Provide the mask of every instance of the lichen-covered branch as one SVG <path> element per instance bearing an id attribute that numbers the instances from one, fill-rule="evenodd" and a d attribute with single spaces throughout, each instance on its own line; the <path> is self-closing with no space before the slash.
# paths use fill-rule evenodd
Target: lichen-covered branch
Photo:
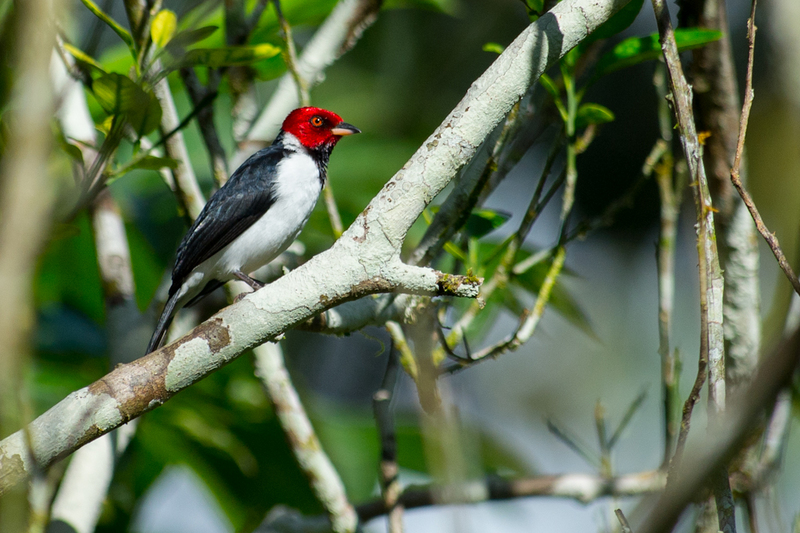
<path id="1" fill-rule="evenodd" d="M 334 533 L 353 533 L 357 525 L 357 517 L 353 507 L 348 501 L 342 481 L 330 460 L 325 453 L 293 385 L 284 363 L 283 354 L 279 344 L 266 343 L 254 349 L 256 374 L 262 381 L 289 442 L 290 447 L 301 469 L 309 480 L 313 492 L 327 512 Z"/>
<path id="2" fill-rule="evenodd" d="M 183 136 L 183 132 L 179 130 L 165 140 L 165 150 L 167 156 L 178 161 L 178 165 L 173 171 L 178 199 L 185 209 L 192 221 L 198 216 L 205 204 L 205 199 L 200 189 L 195 175 L 191 165 L 189 156 Z M 164 133 L 171 132 L 179 126 L 180 122 L 167 79 L 163 77 L 153 88 L 155 96 L 157 97 L 162 109 L 161 127 Z"/>
<path id="3" fill-rule="evenodd" d="M 652 0 L 659 29 L 661 44 L 670 77 L 671 101 L 679 127 L 681 141 L 689 168 L 697 210 L 698 230 L 698 250 L 700 266 L 701 306 L 701 350 L 707 352 L 709 364 L 709 399 L 715 410 L 720 411 L 725 407 L 724 339 L 722 313 L 723 282 L 717 250 L 714 217 L 705 169 L 702 163 L 702 150 L 698 138 L 692 110 L 692 93 L 684 76 L 667 8 L 663 0 Z"/>
<path id="4" fill-rule="evenodd" d="M 480 281 L 470 277 L 449 276 L 430 269 L 403 264 L 398 256 L 407 232 L 425 207 L 472 157 L 483 140 L 505 116 L 541 73 L 627 2 L 623 1 L 574 0 L 563 2 L 528 27 L 470 88 L 464 98 L 403 168 L 385 186 L 332 247 L 271 284 L 224 309 L 175 342 L 132 363 L 121 366 L 88 387 L 75 391 L 28 426 L 37 463 L 48 465 L 90 441 L 168 400 L 174 395 L 248 350 L 340 303 L 382 292 L 400 292 L 425 295 L 476 297 Z M 23 435 L 20 431 L 0 442 L 0 493 L 30 476 L 33 463 L 25 450 Z"/>

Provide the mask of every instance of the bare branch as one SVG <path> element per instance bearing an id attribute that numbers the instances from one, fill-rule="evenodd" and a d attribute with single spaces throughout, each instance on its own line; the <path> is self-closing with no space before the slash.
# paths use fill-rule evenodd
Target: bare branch
<path id="1" fill-rule="evenodd" d="M 626 518 L 621 509 L 616 509 L 615 514 L 620 524 L 622 533 L 633 533 L 631 528 Z"/>
<path id="2" fill-rule="evenodd" d="M 525 478 L 507 479 L 494 477 L 483 480 L 468 482 L 462 487 L 450 492 L 468 496 L 460 501 L 451 503 L 474 503 L 493 500 L 504 500 L 527 497 L 545 496 L 568 498 L 587 503 L 605 496 L 621 497 L 641 495 L 661 491 L 665 485 L 665 477 L 661 471 L 648 471 L 608 478 L 593 474 L 566 474 Z M 410 487 L 401 494 L 400 501 L 407 510 L 436 504 L 435 495 L 443 490 L 441 487 L 426 486 L 424 487 Z M 387 513 L 387 509 L 381 500 L 357 506 L 359 516 L 363 522 Z"/>
<path id="3" fill-rule="evenodd" d="M 748 21 L 748 41 L 749 51 L 745 95 L 742 111 L 735 159 L 730 174 L 732 182 L 748 209 L 756 225 L 758 231 L 768 244 L 780 267 L 796 292 L 800 295 L 800 281 L 792 269 L 781 248 L 776 235 L 768 230 L 750 195 L 746 190 L 740 178 L 740 167 L 746 134 L 747 126 L 754 93 L 752 86 L 752 79 L 753 59 L 756 29 L 754 19 L 757 0 L 753 0 L 751 15 Z"/>
<path id="4" fill-rule="evenodd" d="M 165 148 L 167 156 L 178 161 L 178 167 L 173 170 L 178 198 L 189 216 L 193 220 L 198 216 L 205 204 L 205 199 L 199 187 L 196 177 L 192 168 L 182 131 L 178 130 L 165 141 Z M 154 87 L 154 92 L 162 108 L 162 115 L 161 126 L 164 133 L 174 131 L 179 126 L 180 122 L 168 83 L 167 78 L 162 78 Z"/>
<path id="5" fill-rule="evenodd" d="M 228 180 L 228 174 L 227 159 L 214 123 L 214 113 L 212 105 L 204 105 L 204 101 L 214 97 L 220 80 L 220 72 L 214 69 L 209 69 L 209 87 L 203 86 L 193 68 L 181 68 L 180 74 L 189 95 L 196 108 L 202 106 L 197 113 L 197 122 L 202 136 L 210 157 L 213 173 L 216 183 L 220 186 Z"/>
<path id="6" fill-rule="evenodd" d="M 663 65 L 659 63 L 656 67 L 654 83 L 659 99 L 659 117 L 661 125 L 661 142 L 663 146 L 662 163 L 657 173 L 657 179 L 661 204 L 660 213 L 660 230 L 657 254 L 659 318 L 659 353 L 661 361 L 661 371 L 664 413 L 664 450 L 662 466 L 668 466 L 679 431 L 675 415 L 678 398 L 677 354 L 671 350 L 670 341 L 675 284 L 675 250 L 677 238 L 677 225 L 684 183 L 673 183 L 674 161 L 670 148 L 672 139 L 671 119 L 666 99 L 667 90 L 666 73 Z"/>
<path id="7" fill-rule="evenodd" d="M 383 502 L 388 511 L 389 519 L 389 533 L 403 533 L 403 507 L 399 500 L 401 489 L 397 459 L 397 445 L 394 424 L 394 418 L 391 411 L 391 402 L 398 375 L 399 357 L 393 346 L 388 355 L 387 366 L 381 387 L 373 396 L 373 408 L 381 443 L 381 452 L 380 471 Z"/>
<path id="8" fill-rule="evenodd" d="M 669 532 L 686 506 L 692 502 L 701 489 L 722 467 L 750 433 L 758 417 L 762 415 L 763 411 L 774 403 L 777 394 L 793 377 L 800 358 L 800 332 L 796 332 L 786 340 L 770 355 L 763 358 L 752 381 L 736 395 L 726 411 L 726 415 L 719 420 L 715 430 L 696 442 L 690 444 L 677 474 L 671 477 L 666 489 L 647 507 L 651 510 L 642 525 L 635 528 L 638 533 Z"/>
<path id="9" fill-rule="evenodd" d="M 709 402 L 714 423 L 719 423 L 726 402 L 723 319 L 723 281 L 717 249 L 713 210 L 694 119 L 691 101 L 691 91 L 684 76 L 667 7 L 664 0 L 652 0 L 659 30 L 660 41 L 670 77 L 672 104 L 681 133 L 680 137 L 693 181 L 692 188 L 695 198 L 698 228 L 698 242 L 701 318 L 701 361 L 707 357 L 709 372 Z M 733 502 L 726 468 L 721 465 L 716 473 L 714 486 L 720 527 L 725 533 L 735 533 L 735 517 L 733 513 Z"/>

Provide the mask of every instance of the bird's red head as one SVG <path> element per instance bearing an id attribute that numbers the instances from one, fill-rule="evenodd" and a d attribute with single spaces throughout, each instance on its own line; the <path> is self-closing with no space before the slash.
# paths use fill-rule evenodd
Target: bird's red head
<path id="1" fill-rule="evenodd" d="M 340 116 L 332 112 L 317 107 L 304 107 L 292 111 L 283 122 L 282 130 L 295 136 L 302 145 L 311 150 L 327 147 L 332 148 L 342 136 L 360 133 L 359 129 L 342 121 Z"/>

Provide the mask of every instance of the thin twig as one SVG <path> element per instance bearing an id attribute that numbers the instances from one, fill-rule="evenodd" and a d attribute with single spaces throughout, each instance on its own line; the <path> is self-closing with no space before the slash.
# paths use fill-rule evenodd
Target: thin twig
<path id="1" fill-rule="evenodd" d="M 800 295 L 800 281 L 788 261 L 780 246 L 779 240 L 775 234 L 769 231 L 751 197 L 745 188 L 740 178 L 740 168 L 750 111 L 754 95 L 752 84 L 752 75 L 756 27 L 754 21 L 757 0 L 753 0 L 750 18 L 748 20 L 748 44 L 749 50 L 746 80 L 746 86 L 735 159 L 731 172 L 731 181 L 747 207 L 756 225 L 757 229 L 770 248 L 780 267 L 792 285 L 793 289 Z"/>
<path id="2" fill-rule="evenodd" d="M 298 63 L 298 59 L 290 25 L 284 16 L 281 7 L 280 0 L 272 0 L 276 13 L 277 18 L 279 23 L 281 36 L 285 43 L 284 58 L 286 65 L 294 80 L 298 89 L 300 104 L 304 107 L 310 105 L 310 98 L 308 84 L 304 77 L 300 73 L 297 67 Z"/>
<path id="3" fill-rule="evenodd" d="M 692 187 L 697 211 L 699 271 L 701 318 L 700 360 L 707 359 L 709 374 L 709 400 L 712 423 L 718 425 L 725 407 L 725 387 L 723 314 L 722 309 L 724 283 L 719 263 L 714 223 L 714 215 L 694 119 L 691 101 L 691 90 L 687 83 L 682 69 L 668 10 L 664 0 L 652 0 L 658 26 L 660 42 L 670 76 L 672 104 L 681 133 L 680 137 L 693 181 Z M 727 476 L 727 469 L 723 467 L 714 476 L 717 481 L 714 485 L 715 499 L 717 503 L 720 529 L 728 533 L 735 532 L 735 517 L 733 513 L 732 497 Z"/>
<path id="4" fill-rule="evenodd" d="M 481 293 L 484 300 L 489 298 L 496 288 L 502 288 L 508 280 L 516 255 L 533 224 L 559 188 L 563 184 L 566 172 L 562 172 L 542 199 L 542 192 L 553 165 L 561 149 L 564 138 L 559 134 L 555 140 L 541 173 L 528 207 L 518 229 L 507 245 L 504 256 L 489 281 L 484 284 Z M 472 303 L 465 313 L 459 319 L 448 336 L 446 342 L 454 345 L 461 341 L 464 332 L 475 318 L 483 307 L 481 300 Z M 438 243 L 430 247 L 430 251 L 440 249 L 444 240 L 440 238 Z M 433 357 L 437 361 L 444 359 L 443 354 L 438 353 Z M 434 257 L 426 253 L 420 260 L 425 260 Z M 524 322 L 528 315 L 520 316 L 520 325 Z"/>
<path id="5" fill-rule="evenodd" d="M 529 340 L 533 334 L 542 316 L 556 282 L 562 270 L 566 255 L 566 250 L 562 245 L 557 250 L 537 296 L 536 302 L 529 313 L 524 314 L 515 332 L 501 342 L 475 353 L 468 364 L 470 365 L 484 358 L 495 357 L 507 351 L 515 350 Z"/>
<path id="6" fill-rule="evenodd" d="M 394 420 L 391 410 L 391 402 L 398 375 L 399 357 L 393 346 L 389 351 L 386 369 L 381 387 L 373 396 L 373 408 L 381 443 L 381 459 L 380 464 L 381 484 L 383 501 L 388 511 L 388 524 L 389 533 L 403 533 L 403 507 L 398 498 L 402 489 L 398 476 L 399 472 L 397 460 L 397 445 L 394 424 Z"/>
<path id="7" fill-rule="evenodd" d="M 618 497 L 640 495 L 657 492 L 665 487 L 665 477 L 661 471 L 646 471 L 637 473 L 623 475 L 609 479 L 596 474 L 566 474 L 510 479 L 495 477 L 469 482 L 453 493 L 473 496 L 465 499 L 461 503 L 472 503 L 540 496 L 569 498 L 585 503 L 607 496 Z M 436 505 L 435 495 L 441 493 L 441 489 L 433 485 L 410 487 L 400 495 L 400 501 L 406 509 L 417 508 Z M 357 511 L 362 523 L 387 513 L 387 509 L 381 499 L 357 506 Z"/>
<path id="8" fill-rule="evenodd" d="M 659 353 L 661 361 L 661 375 L 664 417 L 664 449 L 662 466 L 668 466 L 679 430 L 677 421 L 678 389 L 678 378 L 676 370 L 676 356 L 670 345 L 675 285 L 675 252 L 677 237 L 677 225 L 682 199 L 683 184 L 680 179 L 675 184 L 673 177 L 675 168 L 673 156 L 670 148 L 672 139 L 672 122 L 666 98 L 668 92 L 664 65 L 658 62 L 654 79 L 654 85 L 659 98 L 659 118 L 661 137 L 659 141 L 663 143 L 664 149 L 657 172 L 657 180 L 661 204 L 660 215 L 660 231 L 657 254 L 658 282 L 658 297 Z"/>
<path id="9" fill-rule="evenodd" d="M 642 525 L 637 527 L 637 533 L 651 533 L 671 531 L 685 508 L 696 499 L 698 492 L 745 441 L 765 409 L 774 403 L 776 395 L 792 380 L 800 357 L 800 333 L 796 332 L 791 338 L 785 340 L 769 355 L 763 358 L 753 378 L 743 391 L 735 396 L 716 430 L 700 439 L 688 450 L 677 475 L 670 475 L 670 480 L 666 488 L 655 501 L 648 503 L 649 512 Z"/>
<path id="10" fill-rule="evenodd" d="M 702 388 L 706 381 L 708 364 L 707 358 L 701 353 L 698 363 L 698 371 L 690 393 L 683 406 L 680 427 L 674 453 L 670 462 L 670 473 L 676 472 L 681 462 L 691 424 L 691 418 L 693 410 L 700 398 Z"/>
<path id="11" fill-rule="evenodd" d="M 214 122 L 214 111 L 211 105 L 217 94 L 217 89 L 220 79 L 220 73 L 214 69 L 209 69 L 209 85 L 204 87 L 197 76 L 193 68 L 182 68 L 180 73 L 188 93 L 195 107 L 192 113 L 196 113 L 197 123 L 199 127 L 210 158 L 214 177 L 218 186 L 222 186 L 227 180 L 228 176 L 227 158 L 219 138 Z M 192 115 L 185 117 L 184 122 L 190 119 Z"/>
<path id="12" fill-rule="evenodd" d="M 616 509 L 615 514 L 620 524 L 622 533 L 633 533 L 631 528 L 626 518 L 621 509 Z"/>

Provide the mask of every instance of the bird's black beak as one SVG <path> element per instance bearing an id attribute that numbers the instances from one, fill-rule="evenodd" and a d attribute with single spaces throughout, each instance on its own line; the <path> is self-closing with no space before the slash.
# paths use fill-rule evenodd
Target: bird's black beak
<path id="1" fill-rule="evenodd" d="M 345 136 L 360 133 L 360 130 L 354 126 L 345 122 L 341 122 L 337 125 L 331 129 L 331 133 L 336 136 Z"/>

